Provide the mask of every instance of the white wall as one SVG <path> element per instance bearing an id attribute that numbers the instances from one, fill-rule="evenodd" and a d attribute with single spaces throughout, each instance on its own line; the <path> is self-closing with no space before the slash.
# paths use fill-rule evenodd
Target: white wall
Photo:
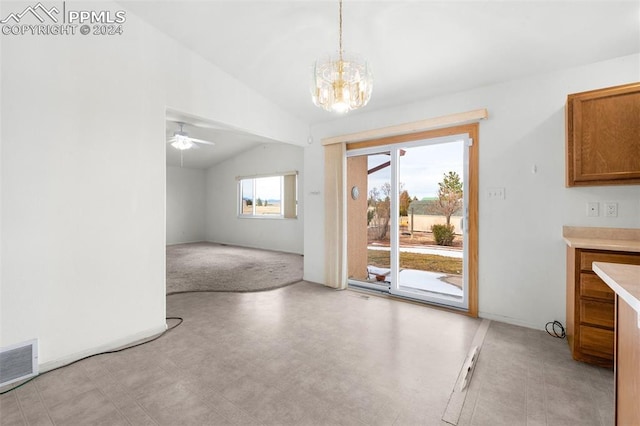
<path id="1" fill-rule="evenodd" d="M 207 171 L 207 212 L 206 216 L 207 238 L 211 241 L 242 246 L 261 248 L 303 254 L 304 238 L 303 216 L 304 212 L 302 193 L 304 181 L 302 172 L 304 165 L 304 149 L 298 146 L 283 144 L 264 144 L 214 166 Z M 294 171 L 299 171 L 298 180 L 298 219 L 252 218 L 238 218 L 238 193 L 236 177 Z"/>
<path id="2" fill-rule="evenodd" d="M 60 361 L 157 332 L 165 327 L 165 114 L 166 106 L 276 140 L 305 144 L 309 128 L 287 114 L 239 82 L 128 12 L 123 36 L 1 36 L 1 144 L 1 271 L 2 291 L 0 347 L 34 338 L 40 338 L 40 364 L 53 365 Z M 119 10 L 122 6 L 111 2 L 74 2 L 72 6 L 79 10 Z M 24 9 L 30 2 L 2 4 L 2 15 Z"/>
<path id="3" fill-rule="evenodd" d="M 205 188 L 205 171 L 201 169 L 193 169 L 169 166 L 167 170 L 166 205 L 166 244 L 174 244 L 203 241 L 206 239 L 205 220 L 206 193 Z"/>
<path id="4" fill-rule="evenodd" d="M 481 316 L 541 329 L 549 320 L 565 321 L 565 247 L 561 235 L 563 225 L 618 227 L 640 227 L 640 186 L 619 186 L 580 188 L 564 188 L 565 139 L 564 130 L 564 106 L 567 94 L 632 82 L 640 80 L 640 56 L 633 55 L 608 61 L 490 86 L 390 109 L 371 112 L 364 111 L 313 128 L 315 143 L 305 150 L 305 279 L 320 282 L 324 281 L 323 172 L 321 138 L 381 127 L 481 108 L 488 108 L 489 119 L 480 123 L 479 280 L 479 308 Z M 586 201 L 618 201 L 620 215 L 616 218 L 586 218 Z M 502 201 L 487 199 L 488 187 L 506 187 L 506 199 Z M 535 164 L 539 172 L 531 173 Z"/>

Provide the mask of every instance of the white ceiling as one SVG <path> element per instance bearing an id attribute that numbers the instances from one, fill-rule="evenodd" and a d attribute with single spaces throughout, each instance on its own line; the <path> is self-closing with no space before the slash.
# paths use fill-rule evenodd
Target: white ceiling
<path id="1" fill-rule="evenodd" d="M 362 112 L 408 103 L 422 99 L 531 75 L 640 52 L 640 1 L 567 1 L 563 0 L 495 1 L 412 1 L 344 0 L 344 46 L 346 51 L 359 54 L 368 60 L 374 72 L 374 87 L 371 102 Z M 293 115 L 310 124 L 336 119 L 336 115 L 319 109 L 311 103 L 309 89 L 311 63 L 318 57 L 338 50 L 338 0 L 248 1 L 244 0 L 184 1 L 120 1 L 126 8 L 238 79 Z"/>
<path id="2" fill-rule="evenodd" d="M 196 144 L 196 149 L 190 149 L 182 151 L 176 149 L 167 142 L 166 153 L 166 166 L 171 166 L 201 169 L 205 169 L 237 155 L 240 153 L 264 143 L 275 143 L 274 141 L 257 136 L 233 130 L 221 128 L 203 121 L 187 117 L 176 118 L 174 114 L 170 114 L 166 122 L 166 140 L 173 136 L 174 132 L 180 129 L 179 123 L 184 123 L 183 130 L 191 137 L 216 143 L 214 146 L 200 144 Z"/>

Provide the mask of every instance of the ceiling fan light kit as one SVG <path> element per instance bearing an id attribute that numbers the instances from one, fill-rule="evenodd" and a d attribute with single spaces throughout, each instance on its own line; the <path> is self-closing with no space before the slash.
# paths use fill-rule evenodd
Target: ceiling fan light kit
<path id="1" fill-rule="evenodd" d="M 337 55 L 324 57 L 315 62 L 313 68 L 311 90 L 312 99 L 315 105 L 328 111 L 343 113 L 363 107 L 369 102 L 371 96 L 373 84 L 373 76 L 368 63 L 356 55 L 348 55 L 343 51 L 342 40 L 342 0 L 339 1 L 339 49 Z"/>
<path id="2" fill-rule="evenodd" d="M 175 148 L 182 151 L 194 148 L 199 148 L 197 144 L 200 144 L 212 146 L 215 145 L 215 142 L 207 141 L 191 137 L 183 130 L 185 123 L 177 123 L 180 127 L 180 129 L 174 132 L 172 137 L 166 142 Z"/>
<path id="3" fill-rule="evenodd" d="M 216 144 L 213 142 L 207 141 L 190 137 L 189 137 L 188 133 L 183 130 L 185 123 L 177 123 L 180 127 L 180 129 L 174 132 L 173 136 L 166 142 L 176 149 L 180 151 L 180 166 L 183 167 L 183 152 L 186 150 L 195 149 L 199 148 L 198 144 L 202 144 L 212 146 Z"/>
<path id="4" fill-rule="evenodd" d="M 188 136 L 180 134 L 177 131 L 174 135 L 175 140 L 170 144 L 175 148 L 179 150 L 185 150 L 194 147 L 194 143 L 192 142 Z"/>

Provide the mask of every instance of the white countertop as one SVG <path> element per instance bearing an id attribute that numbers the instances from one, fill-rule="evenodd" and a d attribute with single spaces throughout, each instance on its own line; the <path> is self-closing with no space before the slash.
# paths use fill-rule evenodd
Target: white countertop
<path id="1" fill-rule="evenodd" d="M 601 262 L 593 262 L 593 270 L 609 287 L 638 313 L 638 327 L 640 327 L 640 266 L 624 264 L 617 264 Z"/>

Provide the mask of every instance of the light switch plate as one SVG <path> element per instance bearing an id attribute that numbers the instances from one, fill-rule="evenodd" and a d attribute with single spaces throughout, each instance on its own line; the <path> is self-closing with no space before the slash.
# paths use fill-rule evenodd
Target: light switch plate
<path id="1" fill-rule="evenodd" d="M 491 187 L 493 188 L 488 188 L 488 198 L 491 199 L 497 199 L 504 200 L 505 198 L 505 188 L 503 187 Z"/>
<path id="2" fill-rule="evenodd" d="M 590 217 L 598 217 L 599 215 L 599 203 L 597 202 L 588 202 L 587 205 L 587 216 Z"/>

